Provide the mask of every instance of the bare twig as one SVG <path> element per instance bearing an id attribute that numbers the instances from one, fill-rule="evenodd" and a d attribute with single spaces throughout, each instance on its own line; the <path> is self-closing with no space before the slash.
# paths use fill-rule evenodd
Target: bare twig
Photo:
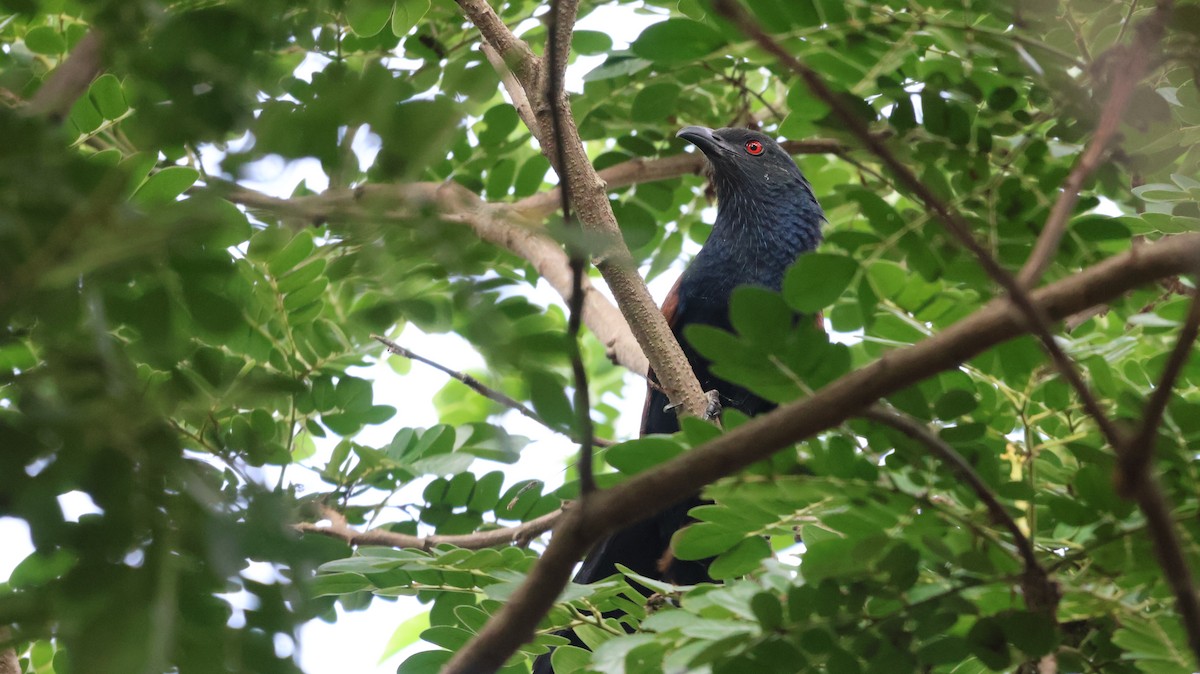
<path id="1" fill-rule="evenodd" d="M 1144 409 L 1138 433 L 1132 438 L 1121 455 L 1120 474 L 1125 478 L 1136 478 L 1147 471 L 1153 457 L 1155 441 L 1161 420 L 1177 379 L 1188 360 L 1200 329 L 1200 293 L 1192 299 L 1177 341 L 1165 365 L 1159 382 L 1153 391 Z"/>
<path id="2" fill-rule="evenodd" d="M 554 428 L 532 409 L 502 392 L 488 386 L 469 374 L 452 369 L 442 364 L 417 354 L 389 339 L 379 335 L 371 335 L 371 338 L 386 346 L 389 352 L 426 364 L 442 372 L 483 396 L 517 412 L 556 433 L 563 433 L 561 429 Z M 592 444 L 602 447 L 612 446 L 613 442 L 602 438 L 592 438 Z"/>
<path id="3" fill-rule="evenodd" d="M 1152 473 L 1144 472 L 1137 483 L 1131 486 L 1133 497 L 1146 519 L 1148 532 L 1163 573 L 1176 597 L 1176 606 L 1191 649 L 1197 662 L 1200 662 L 1200 604 L 1186 558 L 1175 529 L 1174 518 L 1157 479 Z"/>
<path id="4" fill-rule="evenodd" d="M 1061 374 L 1077 393 L 1084 408 L 1093 419 L 1110 445 L 1118 448 L 1124 439 L 1090 390 L 1073 362 L 1055 341 L 1049 329 L 1049 320 L 1030 299 L 1025 290 L 974 237 L 960 215 L 944 202 L 877 138 L 871 134 L 865 122 L 839 97 L 831 90 L 818 73 L 795 57 L 764 31 L 737 0 L 715 0 L 714 7 L 722 15 L 800 77 L 812 93 L 830 107 L 851 134 L 857 138 L 897 176 L 899 183 L 912 192 L 935 214 L 954 238 L 974 255 L 986 273 L 1004 288 L 1012 304 L 1018 308 Z"/>
<path id="5" fill-rule="evenodd" d="M 293 527 L 303 533 L 313 533 L 339 539 L 353 546 L 367 545 L 397 548 L 413 548 L 428 551 L 439 545 L 449 545 L 470 550 L 510 546 L 525 547 L 536 537 L 552 529 L 567 510 L 562 508 L 517 526 L 499 528 L 461 535 L 445 535 L 415 536 L 379 529 L 361 532 L 350 527 L 345 518 L 340 512 L 328 507 L 322 509 L 322 517 L 331 521 L 328 526 L 312 523 L 299 523 Z"/>
<path id="6" fill-rule="evenodd" d="M 534 567 L 524 583 L 472 642 L 459 652 L 444 672 L 454 674 L 493 671 L 510 657 L 519 644 L 532 638 L 537 623 L 569 579 L 569 567 L 596 541 L 615 530 L 652 515 L 710 483 L 765 458 L 781 448 L 844 422 L 881 398 L 936 373 L 953 368 L 989 348 L 1030 330 L 1027 324 L 1007 300 L 997 299 L 940 333 L 914 345 L 889 351 L 880 359 L 838 379 L 807 398 L 787 404 L 616 486 L 593 494 L 584 518 L 580 510 L 570 511 L 558 525 L 542 559 Z M 1120 295 L 1142 284 L 1193 269 L 1200 263 L 1200 233 L 1164 237 L 1161 241 L 1109 259 L 1084 271 L 1033 292 L 1031 298 L 1044 314 L 1057 320 Z"/>
<path id="7" fill-rule="evenodd" d="M 1101 163 L 1108 145 L 1116 133 L 1134 90 L 1144 75 L 1154 50 L 1163 33 L 1167 12 L 1161 7 L 1151 18 L 1139 25 L 1135 42 L 1128 46 L 1118 46 L 1107 52 L 1102 62 L 1115 64 L 1108 99 L 1103 108 L 1093 136 L 1063 185 L 1031 254 L 1018 275 L 1018 281 L 1022 286 L 1030 287 L 1036 284 L 1056 254 L 1084 184 Z"/>
<path id="8" fill-rule="evenodd" d="M 924 424 L 904 413 L 883 405 L 872 405 L 861 415 L 865 418 L 890 426 L 922 444 L 936 457 L 951 467 L 966 483 L 984 504 L 993 520 L 999 523 L 1009 531 L 1025 566 L 1024 587 L 1026 603 L 1031 611 L 1042 611 L 1054 616 L 1059 598 L 1058 588 L 1037 558 L 1032 543 L 1004 508 L 995 495 L 974 469 L 956 450 L 934 433 Z"/>
<path id="9" fill-rule="evenodd" d="M 66 118 L 75 102 L 85 93 L 93 80 L 99 75 L 103 67 L 103 40 L 97 29 L 91 28 L 79 41 L 68 57 L 56 67 L 34 95 L 25 109 L 26 114 L 34 116 L 43 116 L 56 121 L 61 121 Z"/>

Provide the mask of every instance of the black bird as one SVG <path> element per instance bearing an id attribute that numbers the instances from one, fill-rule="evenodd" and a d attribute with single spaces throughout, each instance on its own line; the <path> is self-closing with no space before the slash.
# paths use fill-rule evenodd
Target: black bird
<path id="1" fill-rule="evenodd" d="M 709 361 L 698 354 L 682 336 L 686 325 L 705 324 L 731 331 L 729 304 L 733 289 L 746 284 L 780 291 L 787 268 L 802 254 L 819 245 L 824 214 L 808 182 L 792 158 L 775 140 L 757 131 L 737 128 L 711 129 L 690 125 L 676 134 L 697 147 L 709 160 L 718 202 L 718 214 L 710 237 L 663 302 L 663 311 L 704 391 L 717 391 L 723 408 L 733 408 L 751 416 L 771 410 L 775 405 L 734 384 L 712 375 Z M 702 502 L 697 495 L 614 534 L 591 551 L 574 580 L 586 584 L 614 575 L 617 562 L 645 576 L 684 586 L 710 580 L 707 561 L 676 560 L 670 552 L 670 537 L 686 523 L 688 511 Z M 679 422 L 665 394 L 651 386 L 647 396 L 641 434 L 670 434 L 679 430 Z M 549 655 L 536 660 L 533 674 L 551 674 Z M 580 646 L 572 632 L 563 634 Z"/>

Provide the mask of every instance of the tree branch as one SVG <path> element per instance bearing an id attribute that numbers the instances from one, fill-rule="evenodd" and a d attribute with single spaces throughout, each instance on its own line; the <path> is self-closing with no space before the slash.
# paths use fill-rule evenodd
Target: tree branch
<path id="1" fill-rule="evenodd" d="M 274 216 L 292 220 L 302 227 L 325 222 L 357 222 L 387 220 L 408 226 L 422 222 L 417 216 L 429 208 L 437 209 L 443 219 L 469 226 L 481 239 L 508 251 L 529 262 L 560 296 L 567 300 L 571 295 L 571 278 L 567 256 L 559 244 L 505 208 L 489 205 L 464 187 L 455 183 L 416 183 L 401 185 L 367 185 L 351 190 L 329 190 L 319 195 L 280 199 L 235 184 L 215 182 L 203 189 L 232 202 L 270 213 Z M 647 373 L 648 362 L 621 313 L 585 279 L 583 321 L 598 339 L 607 346 L 615 362 L 642 376 Z"/>
<path id="2" fill-rule="evenodd" d="M 952 368 L 994 346 L 1028 331 L 1028 324 L 1005 299 L 997 299 L 942 332 L 919 343 L 891 351 L 878 360 L 836 380 L 809 397 L 782 406 L 673 459 L 593 496 L 586 512 L 570 512 L 557 526 L 547 550 L 520 588 L 474 639 L 466 645 L 443 671 L 447 674 L 463 674 L 493 670 L 514 653 L 518 645 L 532 638 L 536 624 L 568 581 L 570 564 L 579 559 L 594 542 L 613 531 L 658 512 L 709 483 L 732 474 L 790 444 L 837 425 L 871 405 L 880 398 L 933 375 Z M 1157 244 L 1138 247 L 1034 292 L 1030 298 L 1044 314 L 1057 320 L 1111 299 L 1146 282 L 1196 269 L 1200 262 L 1200 233 L 1165 237 Z"/>
<path id="3" fill-rule="evenodd" d="M 642 183 L 670 179 L 685 175 L 702 173 L 708 162 L 700 152 L 673 154 L 655 159 L 635 158 L 600 170 L 597 175 L 605 184 L 605 188 L 610 191 Z M 557 208 L 560 197 L 558 188 L 554 188 L 519 200 L 512 204 L 513 209 L 534 220 L 544 219 Z M 809 154 L 840 154 L 848 149 L 843 143 L 834 139 L 786 140 L 780 145 L 792 155 Z M 884 137 L 891 134 L 875 134 Z"/>
<path id="4" fill-rule="evenodd" d="M 1133 92 L 1144 75 L 1154 49 L 1164 31 L 1168 10 L 1161 4 L 1153 15 L 1137 27 L 1137 36 L 1132 45 L 1114 47 L 1105 54 L 1103 62 L 1116 62 L 1108 99 L 1103 108 L 1092 138 L 1064 183 L 1031 254 L 1017 277 L 1021 286 L 1030 287 L 1036 284 L 1056 254 L 1084 184 L 1100 164 L 1110 141 L 1118 129 Z"/>
<path id="5" fill-rule="evenodd" d="M 1060 597 L 1057 585 L 1050 579 L 1047 571 L 1037 559 L 1032 543 L 1004 508 L 995 495 L 969 463 L 951 446 L 918 420 L 900 411 L 878 403 L 869 407 L 861 416 L 893 428 L 922 444 L 937 458 L 951 467 L 966 483 L 983 503 L 994 521 L 999 523 L 1009 531 L 1025 566 L 1024 592 L 1026 603 L 1031 611 L 1044 612 L 1053 617 Z"/>
<path id="6" fill-rule="evenodd" d="M 831 90 L 818 73 L 785 50 L 757 24 L 737 0 L 715 0 L 714 9 L 800 77 L 812 93 L 830 107 L 851 134 L 855 136 L 897 176 L 899 183 L 916 195 L 941 221 L 949 233 L 974 255 L 987 274 L 1005 289 L 1012 304 L 1018 308 L 1030 325 L 1032 334 L 1037 337 L 1059 371 L 1077 393 L 1084 408 L 1093 419 L 1110 445 L 1116 448 L 1123 444 L 1123 438 L 1091 392 L 1072 360 L 1060 348 L 1049 331 L 1049 320 L 1030 299 L 1022 285 L 976 240 L 959 214 L 945 203 L 877 138 L 871 134 L 865 122 L 838 96 Z"/>
<path id="7" fill-rule="evenodd" d="M 34 95 L 25 109 L 25 114 L 32 116 L 43 116 L 59 123 L 66 118 L 75 102 L 87 91 L 91 83 L 100 73 L 103 67 L 102 59 L 104 47 L 102 37 L 96 28 L 91 28 L 79 41 L 66 59 L 57 66 Z"/>
<path id="8" fill-rule="evenodd" d="M 426 364 L 444 373 L 475 391 L 477 393 L 523 415 L 555 433 L 564 434 L 562 430 L 553 427 L 529 407 L 499 391 L 487 386 L 471 375 L 452 369 L 432 360 L 419 355 L 389 339 L 379 335 L 370 335 L 373 339 L 386 346 L 389 352 Z M 592 444 L 602 447 L 608 447 L 615 443 L 609 440 L 593 437 Z"/>
<path id="9" fill-rule="evenodd" d="M 1188 563 L 1177 534 L 1171 510 L 1157 478 L 1150 472 L 1159 426 L 1176 381 L 1188 359 L 1200 328 L 1200 292 L 1191 301 L 1188 313 L 1175 346 L 1168 358 L 1159 382 L 1147 402 L 1139 431 L 1118 453 L 1118 462 L 1114 480 L 1118 493 L 1137 502 L 1147 521 L 1147 527 L 1160 565 L 1176 597 L 1176 605 L 1196 661 L 1200 663 L 1200 603 Z"/>
<path id="10" fill-rule="evenodd" d="M 573 193 L 572 203 L 580 220 L 599 247 L 596 264 L 617 301 L 618 306 L 671 401 L 678 404 L 682 414 L 702 416 L 707 408 L 707 400 L 683 352 L 637 271 L 631 255 L 625 244 L 608 199 L 605 186 L 592 165 L 580 138 L 566 95 L 550 101 L 541 82 L 542 63 L 532 56 L 529 47 L 513 36 L 483 0 L 456 0 L 486 40 L 502 55 L 524 90 L 534 112 L 536 125 L 530 129 L 538 139 L 541 150 L 561 176 L 568 175 Z M 551 106 L 561 118 L 563 162 L 557 161 L 558 143 L 553 142 Z"/>
<path id="11" fill-rule="evenodd" d="M 584 281 L 588 265 L 581 228 L 571 214 L 571 175 L 564 170 L 565 162 L 563 125 L 559 105 L 551 105 L 551 127 L 556 157 L 555 167 L 560 179 L 561 206 L 564 222 L 573 238 L 569 238 L 566 244 L 572 276 L 572 290 L 569 298 L 568 347 L 574 382 L 573 403 L 579 430 L 579 454 L 576 466 L 580 477 L 580 503 L 585 506 L 588 497 L 596 488 L 593 472 L 593 425 L 591 417 L 589 383 L 579 342 L 581 323 Z M 569 54 L 571 36 L 578 8 L 578 0 L 551 0 L 546 52 L 548 60 L 547 67 L 543 69 L 545 84 L 542 90 L 549 101 L 558 101 L 564 97 L 563 80 Z"/>
<path id="12" fill-rule="evenodd" d="M 342 540 L 352 546 L 370 545 L 397 548 L 412 548 L 428 551 L 439 545 L 450 545 L 465 549 L 475 550 L 513 545 L 524 547 L 536 537 L 553 528 L 567 510 L 562 508 L 517 526 L 500 528 L 462 535 L 435 535 L 420 537 L 379 529 L 360 532 L 350 527 L 343 514 L 326 506 L 322 511 L 322 518 L 330 520 L 330 526 L 322 526 L 315 523 L 300 523 L 293 526 L 298 532 L 318 534 Z"/>
<path id="13" fill-rule="evenodd" d="M 21 674 L 22 670 L 19 664 L 19 660 L 15 649 L 10 643 L 12 636 L 11 630 L 7 627 L 0 627 L 0 674 Z"/>

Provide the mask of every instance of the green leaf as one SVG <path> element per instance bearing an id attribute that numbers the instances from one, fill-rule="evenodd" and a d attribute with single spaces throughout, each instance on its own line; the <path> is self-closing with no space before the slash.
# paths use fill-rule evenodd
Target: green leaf
<path id="1" fill-rule="evenodd" d="M 430 627 L 430 611 L 424 611 L 405 620 L 396 627 L 384 648 L 378 662 L 382 663 L 416 642 L 420 637 L 421 633 Z"/>
<path id="2" fill-rule="evenodd" d="M 311 254 L 315 247 L 312 235 L 305 229 L 296 234 L 284 248 L 270 257 L 268 268 L 272 275 L 278 277 L 289 271 Z"/>
<path id="3" fill-rule="evenodd" d="M 181 166 L 170 166 L 152 174 L 135 194 L 132 199 L 134 203 L 144 207 L 164 204 L 174 201 L 197 181 L 199 177 L 199 172 L 193 168 Z"/>
<path id="4" fill-rule="evenodd" d="M 620 443 L 608 449 L 604 455 L 607 463 L 626 475 L 632 475 L 645 471 L 681 454 L 684 450 L 680 444 L 668 437 L 660 436 L 650 436 Z"/>
<path id="5" fill-rule="evenodd" d="M 449 651 L 439 650 L 420 652 L 405 660 L 396 670 L 396 674 L 437 674 L 450 659 L 453 654 Z"/>
<path id="6" fill-rule="evenodd" d="M 788 271 L 783 284 L 783 294 L 789 305 L 800 312 L 814 313 L 832 304 L 844 293 L 859 269 L 858 263 L 850 257 L 835 254 L 819 253 L 811 253 L 801 256 Z"/>
<path id="7" fill-rule="evenodd" d="M 66 50 L 66 43 L 61 33 L 52 27 L 48 26 L 38 26 L 28 31 L 25 36 L 25 45 L 31 52 L 48 55 L 58 55 Z"/>
<path id="8" fill-rule="evenodd" d="M 745 533 L 739 530 L 729 529 L 713 523 L 702 522 L 687 526 L 675 534 L 672 540 L 676 557 L 685 560 L 698 560 L 714 556 L 729 550 L 746 538 Z"/>
<path id="9" fill-rule="evenodd" d="M 354 33 L 361 37 L 368 37 L 378 34 L 388 22 L 392 12 L 392 0 L 350 0 L 347 4 L 345 12 L 347 22 Z"/>
<path id="10" fill-rule="evenodd" d="M 114 75 L 106 73 L 96 79 L 89 88 L 89 94 L 101 115 L 107 120 L 116 120 L 129 110 L 120 82 Z"/>
<path id="11" fill-rule="evenodd" d="M 591 55 L 605 53 L 612 49 L 613 44 L 612 39 L 608 34 L 600 31 L 582 30 L 575 30 L 572 36 L 572 50 L 577 53 L 583 55 Z"/>
<path id="12" fill-rule="evenodd" d="M 686 62 L 709 54 L 715 51 L 726 43 L 725 37 L 705 24 L 688 19 L 673 18 L 650 26 L 631 44 L 631 50 L 638 56 L 653 62 L 668 64 Z"/>
<path id="13" fill-rule="evenodd" d="M 391 22 L 391 33 L 397 37 L 402 37 L 408 34 L 424 17 L 431 7 L 431 0 L 396 0 Z"/>
<path id="14" fill-rule="evenodd" d="M 554 650 L 551 657 L 552 668 L 555 674 L 571 674 L 586 669 L 592 661 L 592 653 L 584 649 L 569 645 L 559 647 Z"/>

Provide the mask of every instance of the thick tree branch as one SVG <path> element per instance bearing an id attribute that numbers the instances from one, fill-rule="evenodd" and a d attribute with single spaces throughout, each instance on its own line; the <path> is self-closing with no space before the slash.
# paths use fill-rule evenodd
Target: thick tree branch
<path id="1" fill-rule="evenodd" d="M 461 548 L 475 550 L 513 545 L 524 547 L 533 539 L 554 527 L 567 510 L 559 509 L 518 526 L 500 528 L 461 535 L 434 535 L 421 537 L 398 533 L 382 529 L 377 529 L 361 532 L 351 528 L 342 514 L 330 508 L 322 508 L 322 517 L 331 521 L 327 527 L 314 523 L 299 523 L 293 527 L 303 533 L 313 533 L 339 539 L 353 546 L 367 545 L 398 548 L 413 548 L 428 551 L 439 545 L 450 545 Z"/>
<path id="2" fill-rule="evenodd" d="M 872 405 L 862 414 L 863 418 L 886 425 L 923 444 L 934 456 L 950 466 L 966 483 L 983 503 L 994 521 L 999 523 L 1008 530 L 1025 566 L 1024 592 L 1026 603 L 1030 610 L 1044 612 L 1051 616 L 1055 614 L 1059 598 L 1058 586 L 1050 579 L 1047 571 L 1037 559 L 1032 543 L 1004 508 L 995 495 L 969 463 L 951 446 L 918 420 L 898 410 L 882 405 Z"/>
<path id="3" fill-rule="evenodd" d="M 536 81 L 540 67 L 539 60 L 525 42 L 513 34 L 486 0 L 456 0 L 463 12 L 480 32 L 485 42 L 491 46 L 501 57 L 507 66 L 523 84 Z"/>
<path id="4" fill-rule="evenodd" d="M 1031 254 L 1018 275 L 1018 282 L 1027 288 L 1035 285 L 1054 258 L 1085 183 L 1100 165 L 1109 144 L 1118 129 L 1133 92 L 1144 75 L 1154 50 L 1162 35 L 1169 9 L 1161 4 L 1151 17 L 1139 25 L 1136 38 L 1132 45 L 1113 47 L 1101 61 L 1115 64 L 1108 99 L 1103 108 L 1093 136 L 1063 185 Z"/>
<path id="5" fill-rule="evenodd" d="M 683 352 L 645 285 L 623 240 L 608 198 L 605 185 L 594 169 L 583 145 L 566 96 L 562 95 L 550 100 L 541 80 L 543 64 L 532 56 L 528 46 L 512 35 L 483 0 L 456 0 L 465 13 L 476 25 L 484 39 L 502 55 L 524 90 L 536 118 L 531 130 L 538 139 L 541 150 L 559 174 L 569 176 L 573 205 L 580 220 L 596 245 L 596 265 L 609 286 L 625 319 L 672 402 L 678 404 L 682 414 L 702 416 L 707 408 L 707 400 Z M 560 115 L 563 161 L 558 160 L 558 143 L 554 142 L 552 130 L 553 114 Z"/>
<path id="6" fill-rule="evenodd" d="M 25 114 L 46 117 L 57 122 L 64 120 L 79 97 L 85 94 L 92 81 L 99 75 L 103 67 L 103 40 L 97 29 L 91 28 L 79 41 L 68 57 L 56 67 L 34 95 L 25 109 Z"/>
<path id="7" fill-rule="evenodd" d="M 787 51 L 764 30 L 737 0 L 714 0 L 715 9 L 802 79 L 810 91 L 833 111 L 852 134 L 897 176 L 898 182 L 918 197 L 959 243 L 972 253 L 989 276 L 1004 288 L 1010 300 L 1020 311 L 1058 370 L 1076 392 L 1084 408 L 1093 419 L 1110 445 L 1115 448 L 1123 445 L 1123 438 L 1088 387 L 1074 363 L 1064 352 L 1051 335 L 1048 318 L 1029 297 L 1024 288 L 974 237 L 959 213 L 941 199 L 922 181 L 878 138 L 872 135 L 866 124 L 825 82 L 818 73 Z"/>
<path id="8" fill-rule="evenodd" d="M 942 371 L 948 370 L 996 345 L 1028 331 L 1028 324 L 1006 299 L 997 299 L 940 333 L 914 345 L 889 352 L 876 361 L 842 377 L 807 398 L 784 405 L 649 471 L 595 494 L 586 512 L 571 512 L 557 527 L 548 548 L 520 588 L 471 643 L 461 650 L 443 672 L 457 674 L 494 671 L 523 643 L 533 636 L 535 626 L 567 582 L 570 566 L 596 541 L 615 530 L 652 515 L 713 481 L 730 475 L 792 443 L 842 423 L 885 396 Z M 1045 315 L 1057 320 L 1114 298 L 1142 284 L 1195 269 L 1200 263 L 1200 233 L 1165 237 L 1158 243 L 1136 248 L 1034 292 L 1030 298 Z"/>

